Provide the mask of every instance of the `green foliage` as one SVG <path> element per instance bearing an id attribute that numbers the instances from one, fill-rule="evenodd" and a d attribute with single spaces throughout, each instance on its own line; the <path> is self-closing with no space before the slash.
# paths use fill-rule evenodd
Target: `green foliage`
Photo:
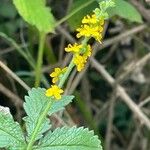
<path id="1" fill-rule="evenodd" d="M 115 4 L 113 0 L 106 0 L 108 1 L 103 1 L 99 3 L 99 8 L 96 8 L 94 11 L 98 19 L 100 16 L 101 18 L 108 19 L 109 17 L 108 12 L 107 14 L 107 9 L 113 7 L 115 7 Z"/>
<path id="2" fill-rule="evenodd" d="M 116 15 L 117 15 L 128 20 L 133 22 L 137 22 L 141 23 L 142 21 L 141 15 L 140 14 L 133 5 L 132 6 L 129 2 L 122 0 L 115 0 L 115 7 L 109 9 L 108 12 L 110 17 Z"/>
<path id="3" fill-rule="evenodd" d="M 51 127 L 50 120 L 47 116 L 64 109 L 64 107 L 70 103 L 75 96 L 62 96 L 60 100 L 57 100 L 53 97 L 48 97 L 45 95 L 46 89 L 40 88 L 33 88 L 28 92 L 28 96 L 25 96 L 25 102 L 23 106 L 27 115 L 24 119 L 26 128 L 25 138 L 20 127 L 18 123 L 14 121 L 11 115 L 3 111 L 0 111 L 0 148 L 6 148 L 12 150 L 34 150 L 32 149 L 41 150 L 77 150 L 102 150 L 101 143 L 97 136 L 95 136 L 93 131 L 90 131 L 86 128 L 81 127 L 79 128 L 75 127 L 69 128 L 68 127 L 58 128 L 52 132 L 50 129 Z M 25 21 L 34 26 L 39 30 L 40 34 L 39 50 L 36 70 L 36 74 L 38 78 L 38 85 L 40 82 L 40 76 L 43 57 L 43 53 L 45 41 L 45 37 L 48 32 L 54 32 L 55 20 L 49 9 L 45 6 L 46 0 L 12 0 L 17 9 L 19 13 Z M 78 16 L 77 20 L 81 22 L 81 18 L 89 12 L 89 10 L 92 11 L 96 7 L 97 3 L 92 0 L 82 2 L 78 0 L 76 4 L 74 12 L 78 12 Z M 31 59 L 21 51 L 12 40 L 5 35 L 6 34 L 1 33 L 1 36 L 8 40 L 9 42 L 13 43 L 13 45 L 20 53 L 23 57 L 27 59 L 33 68 L 35 68 L 35 65 L 29 61 Z M 71 69 L 67 71 L 61 79 L 58 85 L 59 87 L 63 86 L 74 66 L 73 61 L 72 64 L 67 67 Z M 106 9 L 112 5 L 109 0 L 101 5 L 101 11 L 97 11 L 97 15 L 103 16 L 101 13 L 105 14 Z M 93 7 L 87 8 L 92 2 Z M 12 14 L 12 18 L 16 16 L 16 14 Z M 85 11 L 81 9 L 86 7 Z M 76 25 L 77 21 L 75 20 L 74 24 Z M 75 16 L 72 17 L 75 19 Z M 80 10 L 81 12 L 82 10 L 82 16 Z"/>
<path id="4" fill-rule="evenodd" d="M 6 17 L 9 18 L 14 19 L 17 14 L 17 12 L 14 7 L 11 3 L 3 2 L 2 4 L 1 2 L 0 9 L 0 14 L 2 17 Z"/>
<path id="5" fill-rule="evenodd" d="M 75 96 L 63 96 L 61 100 L 57 101 L 56 101 L 45 96 L 45 89 L 39 88 L 35 89 L 34 87 L 32 90 L 28 92 L 29 96 L 26 96 L 25 99 L 24 108 L 27 114 L 27 118 L 26 116 L 24 119 L 26 123 L 26 126 L 28 134 L 28 136 L 27 140 L 30 141 L 31 138 L 38 121 L 38 120 L 42 114 L 49 102 L 50 100 L 51 102 L 51 107 L 48 113 L 49 115 L 63 109 L 64 107 L 65 106 L 71 102 L 74 97 Z M 45 118 L 45 119 L 38 131 L 38 136 L 37 134 L 36 140 L 42 137 L 42 134 L 50 128 L 50 124 L 49 120 Z"/>
<path id="6" fill-rule="evenodd" d="M 88 129 L 78 128 L 78 129 L 74 127 L 70 129 L 68 128 L 57 129 L 53 132 L 49 131 L 46 135 L 46 136 L 41 139 L 43 133 L 50 128 L 49 121 L 45 118 L 40 127 L 38 131 L 38 133 L 35 140 L 40 139 L 39 145 L 34 149 L 51 149 L 49 150 L 55 149 L 59 150 L 60 149 L 74 149 L 78 148 L 80 150 L 88 149 L 99 150 L 100 146 L 100 141 L 99 141 L 97 136 L 94 136 L 93 132 L 88 131 Z M 63 96 L 61 100 L 57 101 L 54 100 L 45 96 L 45 89 L 40 88 L 36 89 L 34 88 L 30 91 L 29 92 L 29 96 L 25 96 L 26 101 L 24 105 L 25 110 L 28 116 L 25 119 L 27 127 L 28 137 L 28 142 L 30 141 L 32 136 L 34 132 L 39 118 L 41 118 L 41 117 L 49 102 L 50 100 L 51 102 L 51 106 L 48 112 L 49 115 L 62 109 L 69 103 L 71 102 L 74 97 L 75 96 Z"/>
<path id="7" fill-rule="evenodd" d="M 24 19 L 26 21 L 30 24 L 34 26 L 41 32 L 47 33 L 49 32 L 53 32 L 54 30 L 55 20 L 51 12 L 50 13 L 50 9 L 45 6 L 45 0 L 27 0 L 13 0 L 13 2 L 17 9 L 19 13 Z"/>
<path id="8" fill-rule="evenodd" d="M 15 9 L 14 5 L 11 4 L 10 1 L 2 0 L 0 2 L 0 17 L 1 15 L 0 20 L 0 31 L 5 33 L 9 35 L 10 36 L 16 31 L 20 24 L 19 23 L 20 19 L 16 19 L 17 13 L 16 9 Z"/>
<path id="9" fill-rule="evenodd" d="M 74 127 L 70 128 L 64 127 L 62 128 L 58 128 L 52 132 L 51 131 L 47 133 L 47 134 L 44 138 L 40 140 L 38 148 L 34 148 L 37 150 L 73 150 L 102 150 L 101 144 L 99 138 L 98 140 L 98 136 L 94 136 L 94 135 L 93 131 L 89 131 L 87 128 L 85 129 L 82 127 L 78 128 Z"/>
<path id="10" fill-rule="evenodd" d="M 19 124 L 13 120 L 12 116 L 10 114 L 3 111 L 0 111 L 0 148 L 9 148 L 9 150 L 15 150 L 17 149 L 22 150 L 25 146 L 25 140 L 21 129 Z"/>
<path id="11" fill-rule="evenodd" d="M 84 127 L 78 128 L 74 127 L 70 128 L 66 127 L 60 128 L 58 128 L 52 132 L 53 131 L 48 131 L 46 135 L 43 138 L 43 133 L 45 133 L 50 127 L 50 123 L 48 119 L 46 119 L 46 114 L 44 119 L 41 123 L 36 135 L 35 141 L 39 139 L 38 145 L 36 145 L 31 149 L 42 150 L 77 150 L 75 149 L 82 150 L 100 150 L 102 149 L 100 141 L 98 138 L 98 136 L 94 136 L 94 132 L 87 129 L 82 128 Z M 45 89 L 39 88 L 35 89 L 34 87 L 32 90 L 28 92 L 29 96 L 26 96 L 25 99 L 24 108 L 28 116 L 24 118 L 26 124 L 28 136 L 26 137 L 27 141 L 27 146 L 32 139 L 36 127 L 48 104 L 50 102 L 51 106 L 47 114 L 51 115 L 51 114 L 60 110 L 64 108 L 67 104 L 71 102 L 74 97 L 75 96 L 63 96 L 61 100 L 57 101 L 51 98 L 45 96 Z M 15 150 L 18 149 L 22 150 L 26 149 L 30 150 L 30 148 L 26 146 L 25 140 L 19 124 L 15 122 L 10 114 L 3 111 L 0 111 L 0 148 L 7 148 L 11 150 Z"/>

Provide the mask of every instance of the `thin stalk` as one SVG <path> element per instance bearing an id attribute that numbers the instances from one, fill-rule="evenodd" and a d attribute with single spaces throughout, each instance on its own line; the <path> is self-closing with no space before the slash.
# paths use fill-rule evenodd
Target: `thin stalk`
<path id="1" fill-rule="evenodd" d="M 70 73 L 75 65 L 74 66 L 73 60 L 73 58 L 69 65 L 66 72 L 65 73 L 60 80 L 59 84 L 58 85 L 61 89 L 64 84 Z"/>
<path id="2" fill-rule="evenodd" d="M 33 145 L 35 141 L 37 135 L 40 127 L 42 126 L 40 125 L 44 122 L 43 121 L 45 118 L 51 106 L 52 101 L 50 100 L 45 109 L 39 118 L 38 122 L 37 123 L 36 128 L 35 128 L 33 133 L 31 137 L 31 140 L 29 142 L 26 150 L 32 150 Z M 61 79 L 59 85 L 59 87 L 62 87 L 70 73 L 74 66 L 74 64 L 72 60 L 67 69 L 67 70 L 64 75 Z"/>
<path id="3" fill-rule="evenodd" d="M 26 150 L 32 150 L 33 145 L 35 141 L 37 135 L 40 127 L 42 126 L 40 125 L 44 122 L 43 121 L 48 113 L 49 110 L 51 106 L 52 101 L 50 100 L 45 109 L 39 118 L 39 119 L 37 123 L 36 128 L 35 128 L 33 133 L 31 137 L 31 140 L 29 142 Z M 61 79 L 59 85 L 59 87 L 62 87 L 68 77 L 74 66 L 74 64 L 72 60 L 67 69 L 67 70 L 64 75 Z"/>
<path id="4" fill-rule="evenodd" d="M 67 70 L 60 80 L 59 84 L 58 85 L 61 89 L 62 87 L 69 75 L 75 65 L 73 62 L 73 57 L 68 67 L 67 66 Z M 86 44 L 87 46 L 87 43 L 89 39 L 90 38 L 85 37 L 82 42 L 83 48 Z"/>
<path id="5" fill-rule="evenodd" d="M 36 73 L 35 76 L 36 76 L 35 79 L 35 87 L 38 87 L 40 83 L 41 75 L 41 68 L 43 63 L 43 59 L 44 47 L 46 35 L 45 33 L 41 33 L 40 35 L 39 42 L 38 57 L 37 60 L 37 64 L 35 72 Z"/>
<path id="6" fill-rule="evenodd" d="M 86 44 L 87 46 L 87 43 L 90 38 L 89 37 L 85 37 L 83 41 L 82 42 L 83 48 Z"/>
<path id="7" fill-rule="evenodd" d="M 20 47 L 13 39 L 9 37 L 5 34 L 1 32 L 0 33 L 0 37 L 4 38 L 6 40 L 10 43 L 11 43 L 11 44 L 18 52 L 21 56 L 25 58 L 28 63 L 33 67 L 34 67 L 34 64 L 29 57 L 24 51 L 24 50 L 20 48 Z"/>
<path id="8" fill-rule="evenodd" d="M 58 85 L 61 89 L 64 84 L 70 73 L 75 65 L 73 62 L 73 57 L 68 67 L 67 66 L 67 70 L 60 80 L 59 84 Z M 84 38 L 84 40 L 82 42 L 83 48 L 86 44 L 87 46 L 87 43 L 89 39 L 90 38 Z"/>
<path id="9" fill-rule="evenodd" d="M 33 135 L 32 133 L 31 139 L 28 144 L 27 147 L 27 149 L 25 150 L 32 150 L 33 145 L 35 141 L 37 134 L 38 133 L 42 123 L 43 123 L 43 121 L 45 118 L 51 106 L 52 102 L 51 100 L 50 100 L 43 112 L 41 116 L 39 118 L 35 129 L 34 130 Z"/>
<path id="10" fill-rule="evenodd" d="M 11 38 L 9 37 L 5 34 L 1 32 L 0 33 L 0 37 L 4 38 L 7 42 L 9 42 L 15 49 L 28 63 L 35 71 L 36 66 L 35 62 L 31 54 L 26 51 L 25 53 L 24 49 L 21 48 L 16 42 L 17 41 L 15 41 Z M 46 79 L 43 74 L 42 80 L 43 84 L 47 87 L 48 87 L 48 81 L 46 81 Z"/>

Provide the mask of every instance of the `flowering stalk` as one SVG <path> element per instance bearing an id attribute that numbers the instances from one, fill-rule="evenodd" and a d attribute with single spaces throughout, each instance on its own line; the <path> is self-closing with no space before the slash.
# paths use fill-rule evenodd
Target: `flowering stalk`
<path id="1" fill-rule="evenodd" d="M 93 11 L 94 13 L 83 18 L 81 27 L 77 29 L 77 38 L 84 37 L 84 40 L 79 44 L 76 43 L 72 45 L 70 43 L 65 49 L 66 52 L 71 52 L 73 53 L 73 57 L 70 63 L 67 67 L 63 69 L 59 68 L 55 68 L 53 72 L 49 75 L 53 78 L 52 80 L 53 84 L 50 88 L 46 90 L 45 95 L 49 97 L 50 97 L 50 99 L 45 110 L 42 112 L 41 116 L 38 120 L 32 136 L 27 147 L 27 150 L 32 150 L 36 137 L 41 125 L 49 110 L 51 106 L 53 100 L 60 100 L 63 92 L 62 88 L 65 82 L 70 74 L 72 70 L 75 66 L 79 72 L 84 69 L 85 66 L 88 58 L 91 56 L 91 51 L 92 51 L 91 47 L 88 43 L 89 39 L 93 38 L 98 41 L 101 42 L 102 38 L 102 33 L 104 24 L 104 20 L 108 17 L 107 14 L 106 9 L 109 7 L 115 6 L 112 0 L 107 0 L 107 1 L 100 3 L 100 8 L 98 8 Z M 37 81 L 38 81 L 36 85 L 40 84 L 39 83 L 39 76 Z M 44 47 L 41 45 L 40 50 Z M 41 64 L 41 59 L 39 65 L 40 66 Z M 43 43 L 42 41 L 41 44 Z"/>
<path id="2" fill-rule="evenodd" d="M 64 84 L 70 73 L 75 65 L 73 62 L 73 60 L 72 60 L 69 65 L 65 73 L 62 77 L 58 85 L 58 87 L 62 88 Z"/>
<path id="3" fill-rule="evenodd" d="M 79 72 L 84 68 L 88 58 L 91 54 L 91 47 L 92 46 L 88 45 L 88 40 L 92 37 L 99 41 L 102 39 L 102 35 L 101 34 L 103 30 L 104 20 L 104 18 L 99 17 L 98 19 L 96 15 L 95 16 L 95 12 L 94 14 L 90 16 L 88 15 L 85 17 L 84 17 L 82 21 L 83 25 L 81 25 L 81 27 L 77 29 L 77 38 L 84 37 L 84 40 L 79 44 L 76 43 L 72 45 L 70 43 L 65 49 L 66 52 L 71 52 L 73 53 L 73 57 L 71 61 L 64 74 L 61 74 L 61 71 L 57 72 L 55 68 L 55 71 L 49 76 L 53 77 L 53 78 L 52 82 L 58 87 L 58 90 L 56 91 L 53 90 L 53 86 L 49 88 L 46 92 L 46 96 L 54 96 L 57 100 L 59 96 L 60 98 L 60 90 L 59 88 L 62 88 L 64 84 L 70 73 L 74 67 L 75 66 L 77 67 L 77 71 L 79 71 Z M 55 81 L 56 78 L 58 81 L 57 83 L 53 81 Z M 54 77 L 51 75 L 59 75 Z M 62 70 L 59 68 L 58 68 L 58 69 Z"/>

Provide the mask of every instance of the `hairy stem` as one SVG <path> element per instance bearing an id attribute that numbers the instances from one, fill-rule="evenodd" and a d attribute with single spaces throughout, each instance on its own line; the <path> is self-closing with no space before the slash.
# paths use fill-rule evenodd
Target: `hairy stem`
<path id="1" fill-rule="evenodd" d="M 73 58 L 69 65 L 66 72 L 65 73 L 60 80 L 59 84 L 58 85 L 61 89 L 64 84 L 70 73 L 75 65 L 74 66 L 73 60 Z"/>
<path id="2" fill-rule="evenodd" d="M 33 145 L 35 141 L 37 135 L 41 126 L 41 125 L 46 117 L 46 115 L 47 115 L 52 103 L 52 100 L 50 100 L 45 109 L 39 118 L 35 129 L 34 130 L 34 131 L 29 142 L 26 150 L 32 150 Z"/>
<path id="3" fill-rule="evenodd" d="M 38 53 L 37 64 L 35 72 L 36 73 L 35 76 L 36 76 L 35 79 L 35 87 L 38 87 L 40 83 L 41 73 L 41 69 L 43 62 L 43 57 L 44 47 L 46 34 L 45 33 L 41 33 L 39 39 L 39 46 Z"/>
<path id="4" fill-rule="evenodd" d="M 73 62 L 73 57 L 68 67 L 67 66 L 67 70 L 60 80 L 59 84 L 58 85 L 61 89 L 64 84 L 70 73 L 75 65 Z M 87 46 L 87 43 L 89 39 L 90 38 L 84 38 L 84 40 L 82 42 L 83 48 L 86 44 Z"/>

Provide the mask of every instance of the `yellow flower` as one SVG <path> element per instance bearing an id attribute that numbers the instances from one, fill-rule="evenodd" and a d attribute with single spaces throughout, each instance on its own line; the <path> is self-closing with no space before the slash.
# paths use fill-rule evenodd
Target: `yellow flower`
<path id="1" fill-rule="evenodd" d="M 88 15 L 83 18 L 82 21 L 83 24 L 96 24 L 98 21 L 95 14 L 94 14 L 91 16 Z"/>
<path id="2" fill-rule="evenodd" d="M 58 100 L 61 99 L 61 95 L 63 92 L 63 90 L 57 86 L 56 85 L 52 85 L 49 89 L 46 90 L 46 94 L 45 95 L 49 97 L 51 96 L 55 96 L 53 97 Z"/>
<path id="3" fill-rule="evenodd" d="M 103 26 L 104 24 L 104 19 L 100 18 L 102 19 L 98 19 L 95 14 L 94 14 L 90 16 L 88 15 L 83 18 L 82 21 L 83 24 L 97 24 L 99 26 Z"/>
<path id="4" fill-rule="evenodd" d="M 81 28 L 79 28 L 76 30 L 80 33 L 77 33 L 77 38 L 79 38 L 83 36 L 87 37 L 91 37 L 96 38 L 94 39 L 100 42 L 102 38 L 101 32 L 103 31 L 103 27 L 99 26 L 94 26 L 92 27 L 88 25 L 82 25 Z"/>
<path id="5" fill-rule="evenodd" d="M 77 66 L 77 71 L 79 71 L 79 72 L 84 68 L 85 64 L 87 61 L 87 57 L 77 54 L 78 55 L 75 55 L 73 59 L 73 63 Z"/>
<path id="6" fill-rule="evenodd" d="M 77 38 L 79 38 L 83 36 L 88 37 L 92 37 L 99 41 L 100 42 L 102 38 L 102 35 L 101 34 L 103 30 L 104 20 L 105 19 L 100 18 L 102 19 L 97 18 L 95 14 L 94 14 L 90 16 L 89 15 L 85 16 L 82 20 L 83 25 L 81 25 L 81 27 L 77 29 L 77 32 L 80 32 L 78 33 L 77 34 Z"/>
<path id="7" fill-rule="evenodd" d="M 82 48 L 82 44 L 78 44 L 76 43 L 72 45 L 70 43 L 67 48 L 65 48 L 66 53 L 67 52 L 70 52 L 79 53 L 80 49 Z"/>
<path id="8" fill-rule="evenodd" d="M 54 72 L 53 72 L 49 75 L 53 78 L 52 81 L 54 83 L 56 83 L 59 79 L 60 75 L 65 73 L 67 68 L 68 67 L 66 67 L 62 69 L 58 68 L 56 68 L 55 67 Z"/>

